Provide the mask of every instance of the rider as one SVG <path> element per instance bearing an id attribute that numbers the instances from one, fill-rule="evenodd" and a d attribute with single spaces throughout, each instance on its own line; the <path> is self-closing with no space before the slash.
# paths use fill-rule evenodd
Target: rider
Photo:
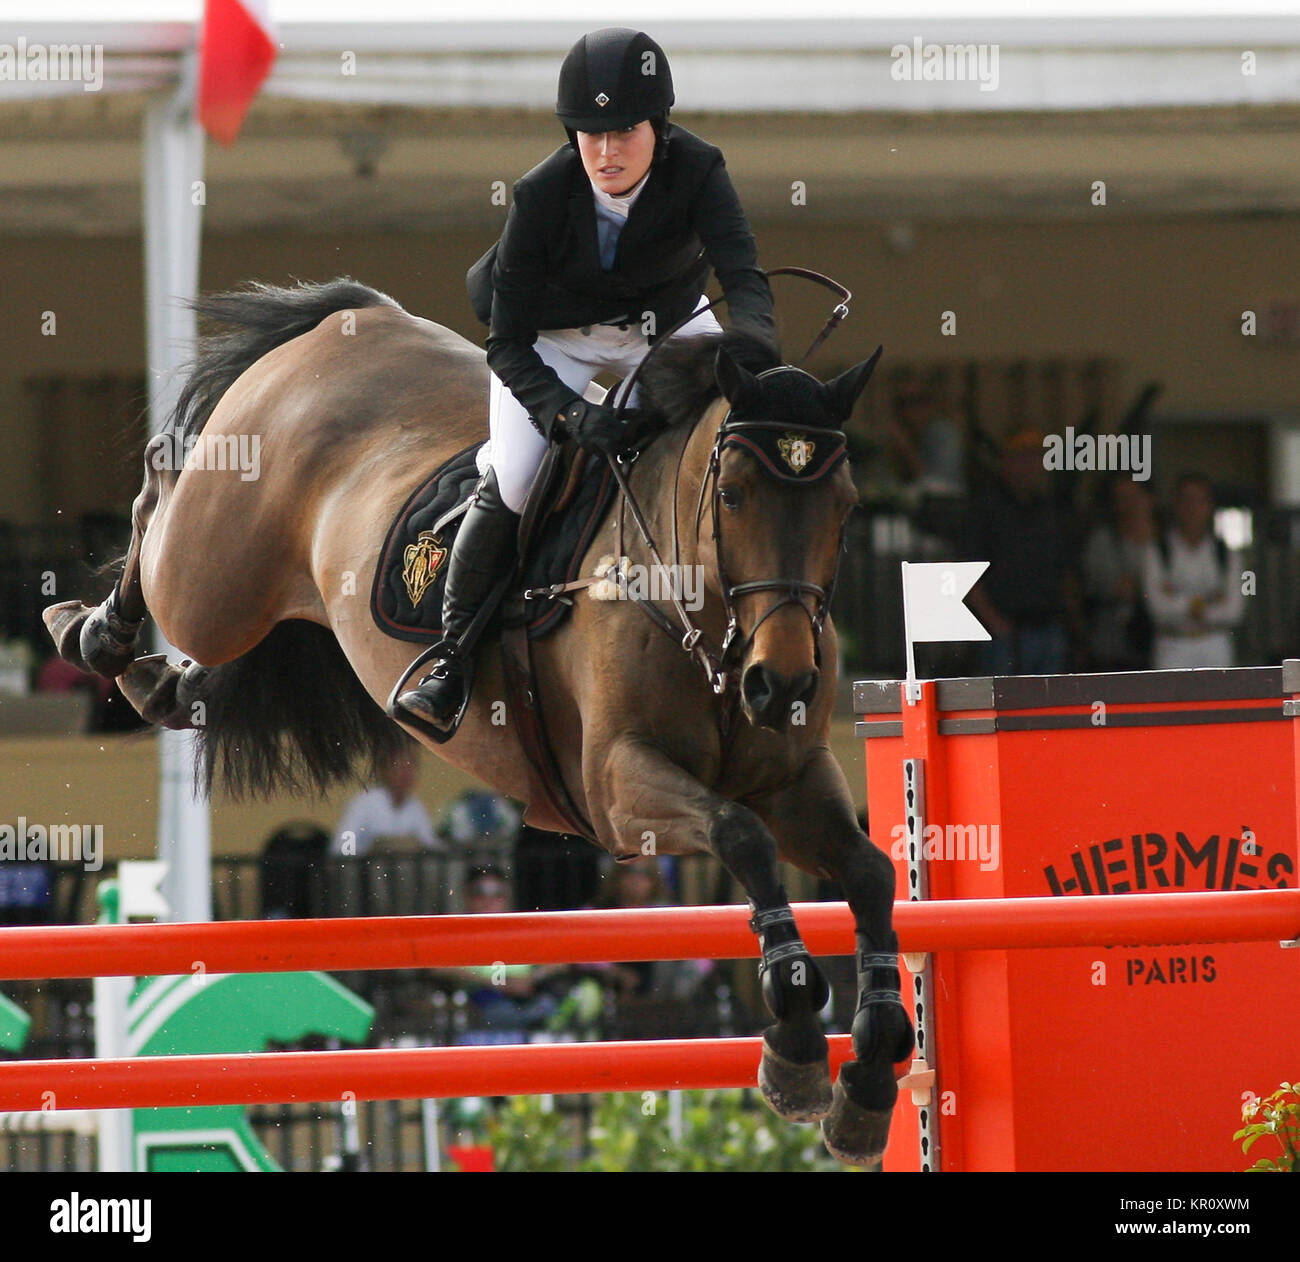
<path id="1" fill-rule="evenodd" d="M 731 325 L 773 337 L 772 292 L 758 263 L 755 243 L 720 150 L 667 119 L 675 98 L 669 66 L 661 47 L 646 34 L 624 28 L 605 28 L 584 36 L 568 52 L 560 71 L 556 112 L 570 141 L 517 181 L 502 238 L 470 270 L 467 281 L 475 312 L 490 329 L 485 349 L 491 370 L 490 441 L 478 453 L 479 480 L 448 561 L 439 658 L 417 687 L 400 695 L 397 705 L 444 731 L 452 725 L 466 699 L 472 645 L 464 633 L 514 556 L 518 517 L 548 444 L 572 437 L 585 450 L 616 454 L 640 436 L 608 407 L 585 400 L 582 393 L 601 367 L 630 373 L 662 330 L 708 303 L 703 293 L 711 266 L 727 298 Z M 701 312 L 674 336 L 694 336 L 722 331 L 711 312 Z"/>

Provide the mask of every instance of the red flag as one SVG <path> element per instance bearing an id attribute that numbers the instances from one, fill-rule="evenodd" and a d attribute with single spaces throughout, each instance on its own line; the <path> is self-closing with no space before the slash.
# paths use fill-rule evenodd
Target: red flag
<path id="1" fill-rule="evenodd" d="M 240 130 L 245 114 L 271 69 L 277 51 L 270 32 L 267 0 L 206 0 L 201 37 L 198 95 L 198 117 L 208 134 L 225 146 L 233 144 Z"/>

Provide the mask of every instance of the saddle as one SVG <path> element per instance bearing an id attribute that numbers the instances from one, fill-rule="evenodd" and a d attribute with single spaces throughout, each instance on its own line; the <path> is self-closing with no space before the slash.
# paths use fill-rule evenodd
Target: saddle
<path id="1" fill-rule="evenodd" d="M 518 541 L 518 564 L 496 608 L 490 612 L 479 641 L 494 637 L 501 642 L 509 708 L 528 759 L 534 798 L 542 796 L 572 832 L 594 840 L 594 831 L 565 788 L 547 736 L 533 677 L 530 642 L 556 630 L 566 619 L 574 600 L 563 589 L 576 581 L 584 555 L 619 489 L 607 461 L 568 442 L 548 447 L 521 514 Z M 446 460 L 417 488 L 400 509 L 386 535 L 371 592 L 371 615 L 381 631 L 397 639 L 431 645 L 441 638 L 441 612 L 447 560 L 479 474 L 475 461 L 481 444 L 474 444 Z M 430 732 L 440 743 L 453 733 Z"/>
<path id="2" fill-rule="evenodd" d="M 618 490 L 607 463 L 567 443 L 548 449 L 521 514 L 518 542 L 518 581 L 509 588 L 498 614 L 483 633 L 493 635 L 504 625 L 523 623 L 529 639 L 539 638 L 562 626 L 572 605 L 572 597 L 547 598 L 544 592 L 575 580 L 585 552 Z M 462 450 L 438 467 L 413 493 L 399 511 L 386 536 L 371 592 L 371 614 L 378 628 L 392 638 L 431 645 L 442 637 L 441 615 L 448 557 L 479 474 L 475 461 L 481 443 Z"/>

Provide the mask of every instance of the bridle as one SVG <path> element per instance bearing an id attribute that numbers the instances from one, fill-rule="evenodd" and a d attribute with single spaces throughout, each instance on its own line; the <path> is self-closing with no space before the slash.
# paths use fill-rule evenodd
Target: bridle
<path id="1" fill-rule="evenodd" d="M 726 624 L 721 650 L 724 659 L 733 646 L 739 628 L 735 602 L 738 597 L 769 591 L 782 593 L 759 617 L 735 649 L 736 657 L 742 660 L 761 624 L 785 605 L 795 604 L 808 615 L 813 635 L 815 662 L 820 667 L 820 639 L 839 571 L 838 557 L 844 552 L 847 518 L 842 522 L 836 550 L 837 563 L 829 585 L 825 587 L 800 579 L 762 579 L 733 584 L 728 579 L 720 526 L 722 495 L 720 483 L 720 466 L 723 449 L 728 445 L 747 447 L 746 436 L 751 431 L 796 431 L 803 438 L 816 436 L 819 443 L 825 441 L 832 446 L 832 458 L 823 464 L 827 473 L 843 459 L 846 447 L 845 434 L 839 427 L 794 425 L 782 422 L 734 420 L 730 408 L 718 430 L 696 506 L 695 531 L 698 539 L 705 489 L 712 482 L 711 527 Z M 782 372 L 803 372 L 800 368 L 784 365 L 765 370 L 755 375 L 760 379 Z M 811 608 L 804 597 L 812 597 Z"/>
<path id="2" fill-rule="evenodd" d="M 739 665 L 761 624 L 789 603 L 799 606 L 809 618 L 813 635 L 815 660 L 820 666 L 820 639 L 832 598 L 844 548 L 847 518 L 841 523 L 834 574 L 826 587 L 799 579 L 781 578 L 752 580 L 734 584 L 728 580 L 720 521 L 721 492 L 719 474 L 723 450 L 728 446 L 741 446 L 755 454 L 774 476 L 786 478 L 766 458 L 757 439 L 766 431 L 783 430 L 829 443 L 815 474 L 807 479 L 787 478 L 806 485 L 830 473 L 846 456 L 846 439 L 842 428 L 734 418 L 730 407 L 717 432 L 704 477 L 701 481 L 694 518 L 694 534 L 698 542 L 706 489 L 711 485 L 711 527 L 726 624 L 721 643 L 715 647 L 693 621 L 673 582 L 669 585 L 670 599 L 679 622 L 676 626 L 654 602 L 631 597 L 646 614 L 698 661 L 713 692 L 725 699 L 729 683 L 739 681 Z M 623 457 L 608 457 L 625 503 L 658 567 L 671 576 L 679 574 L 678 495 L 686 450 L 690 445 L 693 430 L 683 440 L 674 475 L 672 505 L 672 570 L 667 570 L 623 469 Z M 849 290 L 819 273 L 793 267 L 775 269 L 766 275 L 792 274 L 813 280 L 839 293 L 840 301 L 800 362 L 805 362 L 848 313 Z M 737 599 L 767 591 L 780 593 L 738 643 Z M 687 322 L 725 299 L 721 298 L 691 312 L 658 340 L 625 382 L 617 412 L 621 417 L 633 385 L 650 356 Z M 798 372 L 810 377 L 800 366 L 780 365 L 755 374 L 759 380 L 784 372 Z M 619 505 L 617 564 L 622 560 L 623 511 Z M 723 732 L 729 727 L 731 706 L 723 705 Z"/>

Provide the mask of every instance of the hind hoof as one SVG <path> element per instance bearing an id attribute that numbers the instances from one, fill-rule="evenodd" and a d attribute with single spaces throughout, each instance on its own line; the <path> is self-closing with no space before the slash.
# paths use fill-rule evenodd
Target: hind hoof
<path id="1" fill-rule="evenodd" d="M 73 600 L 52 605 L 43 610 L 42 618 L 61 658 L 85 672 L 92 672 L 82 656 L 80 648 L 80 638 L 83 627 L 93 610 L 79 601 Z"/>
<path id="2" fill-rule="evenodd" d="M 873 1170 L 880 1170 L 889 1136 L 893 1107 L 878 1109 L 865 1108 L 853 1101 L 845 1087 L 842 1069 L 841 1076 L 834 1087 L 832 1108 L 822 1122 L 822 1135 L 827 1150 L 840 1162 Z"/>
<path id="3" fill-rule="evenodd" d="M 169 663 L 165 654 L 156 654 L 135 659 L 118 678 L 118 688 L 141 717 L 151 724 L 161 724 L 173 729 L 191 726 L 188 722 L 170 721 L 177 712 L 177 687 L 182 675 L 180 668 Z"/>
<path id="4" fill-rule="evenodd" d="M 779 1117 L 792 1122 L 816 1122 L 825 1117 L 832 1109 L 832 1092 L 828 1060 L 825 1055 L 819 1060 L 803 1064 L 793 1063 L 775 1052 L 765 1038 L 758 1076 L 758 1085 L 764 1099 Z"/>

